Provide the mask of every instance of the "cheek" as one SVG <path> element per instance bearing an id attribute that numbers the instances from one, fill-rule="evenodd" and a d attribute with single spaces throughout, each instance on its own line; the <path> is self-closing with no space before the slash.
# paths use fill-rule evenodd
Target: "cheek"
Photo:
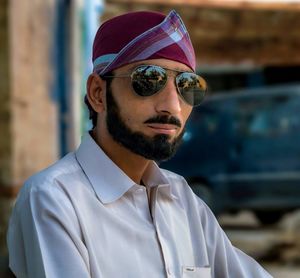
<path id="1" fill-rule="evenodd" d="M 184 105 L 186 106 L 182 108 L 182 118 L 184 122 L 185 123 L 188 119 L 192 111 L 192 107 L 187 105 Z"/>
<path id="2" fill-rule="evenodd" d="M 112 85 L 112 93 L 115 103 L 116 101 L 117 106 L 120 116 L 122 119 L 126 124 L 130 124 L 134 121 L 135 105 L 132 100 L 132 93 L 126 81 L 126 79 L 123 79 L 119 78 L 121 79 L 117 79 L 113 80 L 115 81 Z"/>
<path id="3" fill-rule="evenodd" d="M 124 105 L 123 110 L 121 107 L 120 111 L 120 115 L 123 120 L 126 124 L 132 128 L 136 128 L 139 124 L 142 121 L 143 117 L 140 113 L 140 112 L 136 105 L 130 103 L 123 104 L 127 106 L 125 107 Z"/>

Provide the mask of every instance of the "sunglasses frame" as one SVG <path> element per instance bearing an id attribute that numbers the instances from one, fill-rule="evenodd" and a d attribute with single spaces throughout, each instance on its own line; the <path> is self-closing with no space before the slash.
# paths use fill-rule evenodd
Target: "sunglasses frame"
<path id="1" fill-rule="evenodd" d="M 207 84 L 204 78 L 192 71 L 184 71 L 173 69 L 151 64 L 141 64 L 132 69 L 131 73 L 129 74 L 111 75 L 107 75 L 99 76 L 105 80 L 107 78 L 126 78 L 130 77 L 131 81 L 131 85 L 132 89 L 136 95 L 143 98 L 153 96 L 157 94 L 162 91 L 165 87 L 167 83 L 168 78 L 171 77 L 175 77 L 174 82 L 176 86 L 177 92 L 180 96 L 183 101 L 189 105 L 194 107 L 199 105 L 203 102 L 202 101 L 198 104 L 194 105 L 188 102 L 184 97 L 181 92 L 179 87 L 178 86 L 177 78 L 182 74 L 192 74 L 196 76 L 202 81 L 204 82 L 205 88 L 202 93 L 205 94 L 207 90 Z M 152 67 L 164 70 L 167 78 L 165 84 L 159 90 L 148 96 L 144 96 L 137 93 L 132 84 L 133 84 L 133 76 L 136 71 L 142 67 Z M 168 70 L 178 74 L 170 75 L 168 74 Z"/>

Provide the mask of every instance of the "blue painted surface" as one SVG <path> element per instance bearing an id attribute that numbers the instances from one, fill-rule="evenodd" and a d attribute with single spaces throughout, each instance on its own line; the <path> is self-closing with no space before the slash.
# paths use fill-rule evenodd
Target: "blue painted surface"
<path id="1" fill-rule="evenodd" d="M 70 72 L 71 58 L 70 54 L 71 18 L 70 9 L 71 11 L 72 0 L 56 0 L 56 9 L 54 25 L 53 61 L 55 70 L 54 77 L 54 85 L 52 95 L 53 100 L 57 103 L 59 113 L 58 118 L 59 156 L 63 156 L 70 151 L 68 144 L 68 137 L 70 133 L 71 98 L 74 95 L 70 93 L 71 86 L 70 85 L 71 79 Z M 81 91 L 80 93 L 82 97 L 82 104 L 83 102 L 83 97 L 85 94 L 85 86 L 87 78 L 92 71 L 92 50 L 93 40 L 99 24 L 99 19 L 104 7 L 103 1 L 97 0 L 85 0 L 83 9 L 81 15 L 81 45 L 77 45 L 80 49 L 82 70 Z M 81 118 L 83 129 L 85 130 L 90 127 L 87 114 L 83 112 Z M 81 107 L 85 107 L 83 103 Z"/>
<path id="2" fill-rule="evenodd" d="M 60 156 L 65 155 L 68 151 L 68 143 L 67 136 L 68 128 L 67 115 L 70 108 L 68 104 L 68 93 L 69 95 L 68 88 L 69 79 L 68 68 L 69 61 L 68 52 L 68 43 L 70 27 L 70 17 L 69 13 L 70 9 L 70 0 L 59 0 L 56 2 L 55 35 L 55 46 L 54 44 L 55 52 L 54 60 L 55 66 L 55 93 L 59 112 L 58 117 L 58 124 L 59 148 L 59 152 Z"/>
<path id="3" fill-rule="evenodd" d="M 88 77 L 91 73 L 93 69 L 92 56 L 92 50 L 94 37 L 100 24 L 100 18 L 103 12 L 104 8 L 104 4 L 102 0 L 86 0 L 84 3 L 84 8 L 82 14 L 81 24 L 82 28 L 82 58 L 83 70 L 82 75 L 81 86 L 82 100 L 86 93 L 86 81 Z M 89 118 L 89 114 L 87 109 L 84 103 L 82 103 L 81 126 L 82 133 L 92 128 L 92 124 Z"/>

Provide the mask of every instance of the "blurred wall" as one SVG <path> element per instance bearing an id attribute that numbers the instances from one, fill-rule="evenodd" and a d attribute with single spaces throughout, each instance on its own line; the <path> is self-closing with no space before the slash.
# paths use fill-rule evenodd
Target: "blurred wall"
<path id="1" fill-rule="evenodd" d="M 33 1 L 27 0 L 0 1 L 0 66 L 0 165 L 0 256 L 6 255 L 5 238 L 6 226 L 13 200 L 19 188 L 26 179 L 35 172 L 47 166 L 56 160 L 58 156 L 57 127 L 57 110 L 54 96 L 51 89 L 53 85 L 53 68 L 51 47 L 53 43 L 53 24 L 55 8 L 55 0 L 49 0 Z"/>
<path id="2" fill-rule="evenodd" d="M 195 49 L 198 65 L 207 67 L 225 65 L 234 65 L 238 66 L 243 65 L 248 67 L 274 65 L 280 66 L 300 64 L 300 54 L 299 50 L 300 44 L 300 2 L 292 4 L 287 1 L 267 1 L 270 3 L 263 3 L 263 1 L 239 0 L 234 1 L 216 0 L 212 1 L 206 0 L 168 0 L 170 1 L 162 0 L 106 0 L 106 8 L 103 16 L 103 20 L 107 19 L 125 12 L 139 10 L 154 10 L 167 14 L 170 10 L 175 9 L 179 12 L 188 30 Z"/>
<path id="3" fill-rule="evenodd" d="M 9 36 L 8 31 L 9 20 L 7 10 L 8 12 L 8 1 L 2 1 L 0 4 L 0 53 L 0 135 L 0 186 L 2 187 L 9 184 L 12 176 L 12 173 L 10 157 L 12 152 L 11 141 L 11 136 L 10 125 L 11 121 L 10 104 L 10 89 L 11 85 L 9 81 L 9 71 L 10 67 L 9 60 L 9 44 L 8 40 Z M 6 225 L 10 206 L 11 208 L 11 202 L 1 191 L 0 200 L 0 253 L 2 256 L 5 252 L 5 237 Z"/>

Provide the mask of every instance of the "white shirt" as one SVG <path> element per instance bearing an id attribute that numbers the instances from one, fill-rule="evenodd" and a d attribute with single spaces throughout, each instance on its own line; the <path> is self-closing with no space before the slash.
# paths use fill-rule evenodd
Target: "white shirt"
<path id="1" fill-rule="evenodd" d="M 144 186 L 136 184 L 116 165 L 110 160 L 88 133 L 76 152 L 69 154 L 52 166 L 30 178 L 25 184 L 20 192 L 10 220 L 8 235 L 8 243 L 10 267 L 17 277 L 82 278 L 86 277 L 99 278 L 113 278 L 118 277 L 127 278 L 198 277 L 228 277 L 233 278 L 252 277 L 272 277 L 252 259 L 239 250 L 233 247 L 208 207 L 193 193 L 183 178 L 166 170 L 162 170 L 153 162 L 147 169 L 143 177 Z"/>

